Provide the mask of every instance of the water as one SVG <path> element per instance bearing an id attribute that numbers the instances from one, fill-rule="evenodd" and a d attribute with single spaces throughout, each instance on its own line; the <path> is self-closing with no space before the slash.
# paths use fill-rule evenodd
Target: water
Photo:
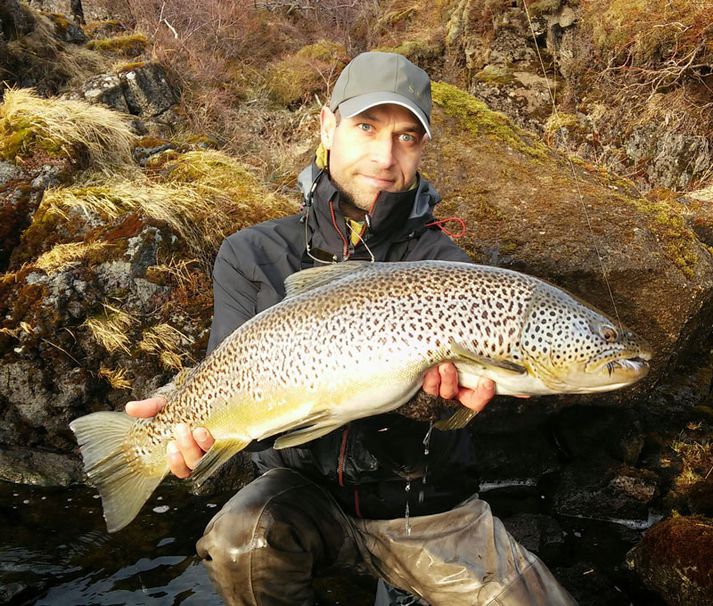
<path id="1" fill-rule="evenodd" d="M 128 527 L 117 533 L 107 534 L 101 512 L 101 505 L 93 491 L 83 488 L 57 490 L 28 487 L 0 483 L 0 603 L 23 605 L 152 605 L 217 606 L 222 604 L 195 553 L 194 545 L 220 503 L 213 499 L 195 497 L 175 488 L 160 488 L 140 514 Z"/>

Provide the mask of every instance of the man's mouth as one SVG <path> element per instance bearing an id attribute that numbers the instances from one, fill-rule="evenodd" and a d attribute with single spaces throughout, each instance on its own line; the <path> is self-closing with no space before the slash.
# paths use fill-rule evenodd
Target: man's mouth
<path id="1" fill-rule="evenodd" d="M 361 174 L 362 179 L 364 180 L 372 186 L 381 190 L 386 190 L 394 186 L 395 180 L 390 178 Z"/>

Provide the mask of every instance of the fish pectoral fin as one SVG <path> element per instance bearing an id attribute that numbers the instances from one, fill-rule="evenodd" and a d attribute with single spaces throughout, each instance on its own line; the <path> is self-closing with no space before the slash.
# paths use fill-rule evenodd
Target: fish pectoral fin
<path id="1" fill-rule="evenodd" d="M 442 431 L 461 429 L 467 426 L 470 422 L 479 412 L 463 406 L 447 419 L 441 420 L 433 424 L 435 428 Z"/>
<path id="2" fill-rule="evenodd" d="M 251 441 L 237 438 L 221 438 L 216 441 L 211 448 L 207 451 L 191 474 L 191 478 L 196 485 L 199 486 L 215 473 L 220 466 L 226 462 L 233 456 L 249 445 Z"/>
<path id="3" fill-rule="evenodd" d="M 347 261 L 303 270 L 290 275 L 285 281 L 286 299 L 290 298 L 315 289 L 338 280 L 372 265 L 370 261 Z"/>
<path id="4" fill-rule="evenodd" d="M 451 351 L 457 355 L 470 361 L 487 368 L 496 368 L 517 374 L 525 374 L 528 370 L 523 366 L 507 360 L 497 359 L 479 355 L 467 349 L 451 339 L 450 344 Z"/>
<path id="5" fill-rule="evenodd" d="M 344 424 L 343 422 L 336 422 L 332 417 L 329 422 L 324 422 L 291 432 L 276 439 L 273 448 L 280 449 L 298 446 L 323 436 Z"/>

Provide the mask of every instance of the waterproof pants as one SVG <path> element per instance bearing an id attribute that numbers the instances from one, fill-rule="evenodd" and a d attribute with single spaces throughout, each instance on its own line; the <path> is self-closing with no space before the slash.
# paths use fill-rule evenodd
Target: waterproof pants
<path id="1" fill-rule="evenodd" d="M 315 603 L 312 580 L 315 576 L 332 575 L 342 570 L 361 573 L 367 572 L 384 579 L 390 584 L 413 594 L 432 606 L 504 606 L 527 605 L 560 606 L 577 604 L 539 559 L 518 544 L 492 514 L 487 503 L 472 497 L 452 510 L 439 514 L 391 520 L 367 520 L 348 517 L 327 492 L 294 470 L 273 468 L 237 493 L 210 522 L 196 548 L 226 604 L 246 606 L 311 606 Z"/>

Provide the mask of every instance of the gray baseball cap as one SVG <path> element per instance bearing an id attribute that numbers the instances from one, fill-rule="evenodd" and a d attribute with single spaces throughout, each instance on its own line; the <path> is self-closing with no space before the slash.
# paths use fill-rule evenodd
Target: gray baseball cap
<path id="1" fill-rule="evenodd" d="M 349 118 L 372 107 L 383 104 L 397 104 L 411 111 L 419 119 L 430 139 L 431 90 L 429 75 L 400 54 L 371 51 L 358 55 L 343 70 L 334 86 L 329 106 L 332 111 L 339 109 L 342 117 Z"/>

